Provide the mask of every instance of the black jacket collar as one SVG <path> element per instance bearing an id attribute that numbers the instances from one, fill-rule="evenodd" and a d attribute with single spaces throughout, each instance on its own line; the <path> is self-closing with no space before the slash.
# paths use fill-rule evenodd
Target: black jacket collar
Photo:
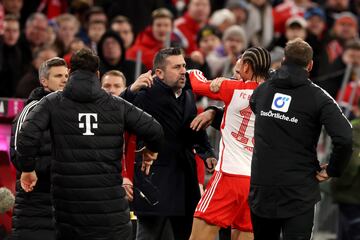
<path id="1" fill-rule="evenodd" d="M 107 94 L 101 87 L 100 81 L 96 74 L 88 71 L 76 70 L 70 76 L 68 82 L 65 87 L 63 92 L 65 96 L 75 101 L 80 102 L 91 102 L 96 100 Z"/>
<path id="2" fill-rule="evenodd" d="M 275 86 L 281 88 L 296 88 L 303 85 L 309 84 L 310 79 L 309 81 L 308 76 L 309 74 L 306 69 L 297 65 L 290 63 L 284 62 L 280 68 L 272 75 L 270 79 Z"/>

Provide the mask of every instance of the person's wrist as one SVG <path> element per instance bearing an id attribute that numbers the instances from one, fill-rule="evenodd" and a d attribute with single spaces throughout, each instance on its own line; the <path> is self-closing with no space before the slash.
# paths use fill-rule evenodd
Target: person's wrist
<path id="1" fill-rule="evenodd" d="M 130 88 L 131 93 L 132 92 L 136 92 L 137 91 L 136 88 L 135 84 L 136 86 L 136 84 L 135 83 L 131 85 Z"/>

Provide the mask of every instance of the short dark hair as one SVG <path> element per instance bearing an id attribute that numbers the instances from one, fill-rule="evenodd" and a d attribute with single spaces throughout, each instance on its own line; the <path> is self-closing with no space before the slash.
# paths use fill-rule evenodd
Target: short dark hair
<path id="1" fill-rule="evenodd" d="M 99 58 L 93 51 L 88 48 L 83 48 L 72 55 L 71 60 L 70 58 L 71 73 L 77 70 L 81 70 L 88 71 L 95 73 L 99 70 Z"/>
<path id="2" fill-rule="evenodd" d="M 284 52 L 285 57 L 285 61 L 288 62 L 304 67 L 306 67 L 311 61 L 313 57 L 313 51 L 311 46 L 306 42 L 300 38 L 297 38 L 288 42 L 287 43 Z"/>
<path id="3" fill-rule="evenodd" d="M 49 59 L 43 62 L 40 66 L 38 71 L 39 73 L 39 79 L 44 78 L 48 78 L 49 76 L 49 72 L 52 67 L 61 66 L 67 67 L 67 63 L 66 62 L 63 58 L 55 57 L 50 59 Z"/>
<path id="4" fill-rule="evenodd" d="M 125 23 L 129 23 L 127 24 L 131 25 L 131 23 L 128 17 L 122 15 L 118 15 L 112 19 L 111 24 L 111 25 L 115 23 L 120 23 L 118 24 Z"/>
<path id="5" fill-rule="evenodd" d="M 153 69 L 164 69 L 166 64 L 166 59 L 170 56 L 174 56 L 183 55 L 183 53 L 181 49 L 176 47 L 172 47 L 170 48 L 166 48 L 159 50 L 156 54 L 154 58 L 153 67 Z"/>
<path id="6" fill-rule="evenodd" d="M 259 47 L 253 47 L 248 49 L 243 53 L 242 58 L 243 62 L 246 63 L 250 64 L 252 68 L 254 77 L 259 77 L 266 78 L 268 75 L 271 63 L 271 58 L 270 54 L 265 48 Z"/>
<path id="7" fill-rule="evenodd" d="M 92 8 L 91 6 L 85 14 L 85 20 L 88 22 L 91 16 L 91 15 L 96 14 L 105 14 L 105 12 L 103 8 L 99 6 L 92 6 Z"/>

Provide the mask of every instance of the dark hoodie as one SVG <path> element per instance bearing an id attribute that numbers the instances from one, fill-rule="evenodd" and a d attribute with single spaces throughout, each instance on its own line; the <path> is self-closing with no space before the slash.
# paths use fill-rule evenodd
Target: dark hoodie
<path id="1" fill-rule="evenodd" d="M 255 90 L 251 98 L 250 104 L 251 108 L 256 115 L 255 126 L 255 147 L 252 161 L 251 184 L 249 199 L 251 210 L 258 216 L 269 218 L 283 218 L 292 217 L 310 210 L 320 198 L 318 183 L 315 177 L 316 173 L 320 168 L 316 150 L 318 139 L 323 125 L 330 136 L 334 147 L 330 157 L 327 172 L 330 176 L 335 177 L 340 175 L 350 158 L 352 142 L 352 131 L 351 126 L 334 100 L 322 89 L 308 80 L 308 73 L 305 69 L 290 63 L 284 63 L 282 67 L 278 70 L 264 83 Z"/>
<path id="2" fill-rule="evenodd" d="M 157 152 L 163 135 L 161 126 L 149 115 L 120 98 L 111 96 L 100 88 L 100 82 L 96 74 L 87 71 L 77 70 L 71 74 L 68 82 L 63 92 L 59 91 L 46 96 L 27 117 L 18 136 L 18 151 L 21 170 L 27 172 L 34 170 L 35 164 L 35 159 L 39 146 L 40 133 L 50 127 L 53 144 L 54 159 L 51 170 L 52 194 L 55 211 L 57 239 L 65 240 L 72 239 L 101 239 L 105 240 L 122 239 L 127 239 L 131 230 L 129 219 L 128 203 L 125 197 L 125 192 L 122 187 L 121 164 L 124 131 L 128 131 L 137 135 L 144 140 L 151 151 Z"/>
<path id="3" fill-rule="evenodd" d="M 128 86 L 134 82 L 135 78 L 135 74 L 136 64 L 134 61 L 130 60 L 126 60 L 126 50 L 123 42 L 119 35 L 115 32 L 111 31 L 107 31 L 101 38 L 98 44 L 97 48 L 99 57 L 101 62 L 100 63 L 100 74 L 102 75 L 108 71 L 111 70 L 119 70 L 125 75 L 126 79 L 126 85 Z M 116 40 L 119 44 L 121 49 L 121 54 L 120 59 L 118 63 L 114 65 L 111 65 L 105 58 L 103 54 L 103 47 L 104 43 L 107 38 L 112 38 Z M 145 66 L 141 63 L 141 73 L 144 73 L 146 70 Z"/>
<path id="4" fill-rule="evenodd" d="M 37 184 L 33 192 L 27 193 L 23 191 L 20 184 L 21 166 L 17 158 L 18 156 L 16 152 L 17 136 L 21 125 L 30 111 L 37 105 L 41 98 L 49 94 L 42 86 L 32 91 L 24 109 L 15 119 L 13 123 L 12 129 L 10 149 L 11 155 L 11 161 L 17 170 L 16 193 L 16 197 L 13 215 L 13 221 L 12 240 L 18 239 L 20 240 L 55 239 L 55 234 L 50 189 L 50 168 L 52 159 L 50 131 L 44 131 L 41 135 L 40 149 L 37 156 L 38 158 L 35 169 L 38 177 Z"/>

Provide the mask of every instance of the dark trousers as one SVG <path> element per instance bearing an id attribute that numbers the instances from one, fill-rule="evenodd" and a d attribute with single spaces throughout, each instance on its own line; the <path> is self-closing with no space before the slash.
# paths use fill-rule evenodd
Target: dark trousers
<path id="1" fill-rule="evenodd" d="M 350 204 L 345 204 L 339 203 L 339 223 L 338 240 L 360 240 L 360 205 Z"/>
<path id="2" fill-rule="evenodd" d="M 162 216 L 138 216 L 137 227 L 137 231 L 136 240 L 188 240 L 191 234 L 192 222 L 193 216 L 174 216 L 170 217 Z"/>
<path id="3" fill-rule="evenodd" d="M 300 215 L 289 218 L 266 218 L 260 217 L 251 212 L 251 216 L 254 234 L 254 240 L 280 240 L 280 235 L 282 232 L 283 240 L 310 240 L 312 233 L 313 224 L 314 218 L 314 207 L 312 209 Z"/>

